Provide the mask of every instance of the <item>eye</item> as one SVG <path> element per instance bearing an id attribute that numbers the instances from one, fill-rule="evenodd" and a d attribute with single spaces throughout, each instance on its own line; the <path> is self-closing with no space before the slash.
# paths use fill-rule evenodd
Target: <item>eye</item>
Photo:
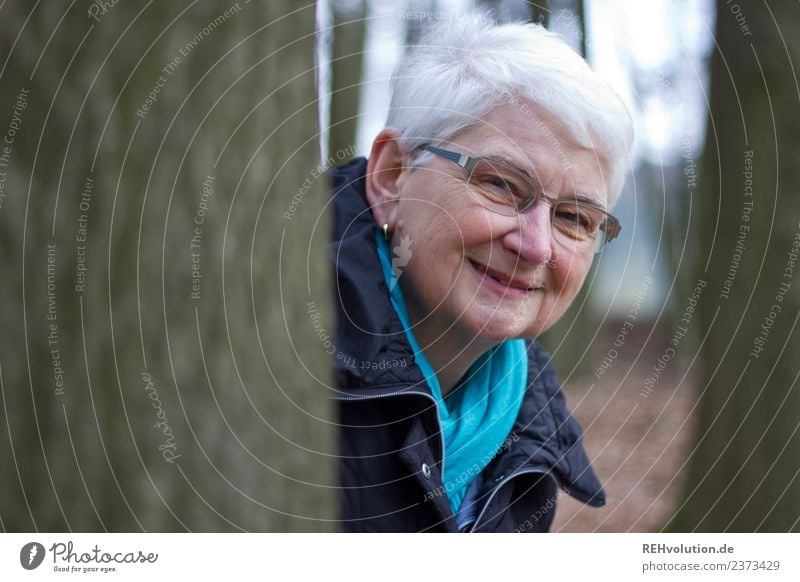
<path id="1" fill-rule="evenodd" d="M 474 173 L 472 176 L 472 182 L 481 187 L 493 189 L 498 191 L 511 193 L 514 189 L 513 185 L 510 182 L 500 175 L 493 173 Z"/>
<path id="2" fill-rule="evenodd" d="M 602 221 L 603 215 L 602 211 L 590 207 L 573 204 L 559 204 L 556 208 L 554 214 L 554 224 L 564 229 L 584 235 L 593 234 L 599 227 Z"/>
<path id="3" fill-rule="evenodd" d="M 564 209 L 559 207 L 559 209 L 555 213 L 557 220 L 568 222 L 575 225 L 587 226 L 587 220 L 577 211 L 573 209 Z"/>
<path id="4" fill-rule="evenodd" d="M 485 174 L 475 177 L 475 183 L 483 188 L 492 190 L 497 194 L 509 199 L 513 199 L 517 198 L 521 199 L 526 197 L 525 188 L 521 185 L 519 180 L 500 174 Z"/>
<path id="5" fill-rule="evenodd" d="M 528 206 L 529 199 L 534 190 L 525 178 L 516 170 L 504 164 L 482 158 L 474 166 L 468 180 L 475 186 L 475 191 L 480 194 L 487 200 L 498 205 L 495 209 L 502 213 L 510 215 L 521 211 Z"/>

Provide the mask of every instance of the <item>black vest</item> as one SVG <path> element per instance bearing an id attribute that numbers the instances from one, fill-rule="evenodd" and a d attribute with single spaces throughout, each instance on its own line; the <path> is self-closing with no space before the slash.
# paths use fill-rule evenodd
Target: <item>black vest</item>
<path id="1" fill-rule="evenodd" d="M 403 532 L 425 531 L 458 532 L 442 481 L 441 468 L 443 446 L 435 400 L 417 365 L 401 324 L 392 307 L 378 258 L 373 232 L 374 221 L 365 198 L 366 159 L 359 158 L 332 170 L 335 225 L 331 252 L 336 274 L 337 335 L 334 349 L 340 429 L 339 468 L 342 530 L 349 531 L 380 531 Z M 481 487 L 475 503 L 476 521 L 466 531 L 495 532 L 546 532 L 552 523 L 557 497 L 562 491 L 595 507 L 605 505 L 605 494 L 583 450 L 581 429 L 568 411 L 548 354 L 534 341 L 528 343 L 529 363 L 528 388 L 510 436 L 478 477 Z"/>

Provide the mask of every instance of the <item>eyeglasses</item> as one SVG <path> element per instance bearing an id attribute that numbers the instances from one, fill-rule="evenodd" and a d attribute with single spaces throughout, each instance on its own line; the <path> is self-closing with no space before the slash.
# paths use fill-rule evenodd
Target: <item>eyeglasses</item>
<path id="1" fill-rule="evenodd" d="M 466 171 L 468 183 L 472 186 L 471 190 L 479 194 L 478 201 L 489 210 L 508 216 L 524 214 L 532 210 L 540 198 L 545 200 L 551 205 L 551 224 L 554 237 L 562 244 L 580 248 L 594 245 L 594 252 L 598 252 L 618 235 L 621 229 L 618 219 L 608 213 L 599 205 L 589 201 L 576 199 L 557 199 L 546 195 L 529 175 L 501 160 L 493 157 L 474 157 L 428 145 L 424 145 L 420 148 L 456 163 Z"/>

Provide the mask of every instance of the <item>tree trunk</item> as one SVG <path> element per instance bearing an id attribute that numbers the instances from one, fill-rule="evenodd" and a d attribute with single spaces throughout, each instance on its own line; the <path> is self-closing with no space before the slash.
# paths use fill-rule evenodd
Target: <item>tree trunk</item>
<path id="1" fill-rule="evenodd" d="M 347 152 L 352 150 L 356 140 L 357 122 L 360 109 L 360 95 L 362 78 L 366 9 L 363 0 L 347 3 L 333 2 L 333 16 L 334 20 L 331 69 L 332 81 L 329 140 L 329 153 L 335 157 L 338 152 Z"/>
<path id="2" fill-rule="evenodd" d="M 717 52 L 712 58 L 710 118 L 696 197 L 692 200 L 695 268 L 688 285 L 703 290 L 694 312 L 688 314 L 703 341 L 697 362 L 702 362 L 696 441 L 686 474 L 684 498 L 668 528 L 680 531 L 800 531 L 800 436 L 797 412 L 800 408 L 798 345 L 800 308 L 800 198 L 800 169 L 796 162 L 800 136 L 795 119 L 798 97 L 794 63 L 800 62 L 796 3 L 783 2 L 766 5 L 733 4 L 717 1 Z"/>
<path id="3" fill-rule="evenodd" d="M 0 9 L 0 54 L 8 56 L 0 75 L 0 140 L 11 135 L 12 143 L 0 144 L 0 268 L 0 377 L 2 392 L 0 479 L 0 517 L 5 531 L 150 531 L 327 530 L 335 512 L 332 415 L 328 355 L 306 312 L 309 292 L 331 333 L 324 182 L 319 176 L 314 71 L 314 6 L 299 9 L 293 1 L 196 3 L 182 2 L 127 2 L 83 5 L 4 3 Z"/>
<path id="4" fill-rule="evenodd" d="M 542 24 L 543 26 L 548 27 L 551 15 L 550 11 L 548 8 L 548 0 L 537 0 L 528 3 L 531 14 L 531 22 Z"/>

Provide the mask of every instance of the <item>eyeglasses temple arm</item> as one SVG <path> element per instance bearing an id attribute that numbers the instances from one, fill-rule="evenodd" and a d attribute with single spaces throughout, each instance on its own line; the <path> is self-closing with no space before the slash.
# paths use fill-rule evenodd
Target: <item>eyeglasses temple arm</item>
<path id="1" fill-rule="evenodd" d="M 424 145 L 422 148 L 454 162 L 463 167 L 465 167 L 469 160 L 469 156 L 455 152 L 450 151 L 429 145 Z"/>

